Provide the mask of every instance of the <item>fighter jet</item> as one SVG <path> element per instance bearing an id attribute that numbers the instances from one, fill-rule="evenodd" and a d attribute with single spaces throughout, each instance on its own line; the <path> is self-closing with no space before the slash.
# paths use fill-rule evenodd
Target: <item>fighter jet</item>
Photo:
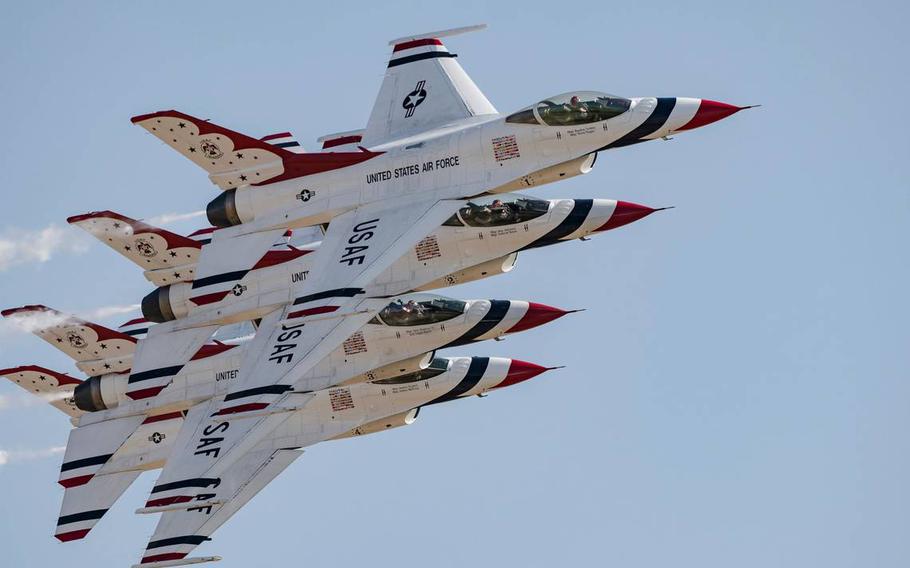
<path id="1" fill-rule="evenodd" d="M 22 366 L 0 371 L 1 375 L 44 397 L 53 405 L 70 415 L 77 426 L 71 433 L 58 482 L 66 489 L 56 532 L 62 542 L 83 538 L 142 471 L 161 468 L 166 462 L 189 408 L 226 393 L 231 380 L 235 380 L 248 341 L 205 344 L 175 378 L 169 396 L 156 396 L 140 415 L 127 406 L 134 401 L 126 396 L 127 379 L 137 340 L 121 330 L 134 324 L 130 321 L 117 331 L 37 304 L 2 311 L 2 315 L 27 324 L 32 332 L 74 360 L 78 368 L 90 376 L 83 380 L 37 366 Z M 384 385 L 407 384 L 442 373 L 439 366 L 447 360 L 435 357 L 437 349 L 470 344 L 532 329 L 571 312 L 532 302 L 516 301 L 460 300 L 427 294 L 415 294 L 393 300 L 378 316 L 349 338 L 333 357 L 362 372 L 344 382 L 344 387 L 365 382 Z M 507 379 L 513 384 L 523 371 L 519 361 L 505 373 L 484 374 L 501 379 L 490 384 L 498 385 Z M 157 512 L 156 507 L 173 504 L 160 497 L 150 500 L 142 512 Z M 356 426 L 357 434 L 371 431 L 369 426 Z M 118 415 L 122 404 L 128 411 Z M 316 374 L 330 372 L 323 367 Z M 417 407 L 406 411 L 416 415 Z"/>
<path id="2" fill-rule="evenodd" d="M 207 171 L 211 180 L 224 191 L 207 207 L 210 223 L 226 229 L 213 232 L 213 241 L 202 250 L 194 286 L 243 291 L 240 280 L 261 261 L 265 249 L 288 228 L 329 223 L 324 245 L 314 257 L 313 264 L 334 268 L 295 287 L 296 298 L 311 298 L 312 309 L 336 311 L 335 323 L 341 325 L 341 314 L 356 312 L 369 295 L 395 295 L 419 287 L 410 277 L 387 272 L 406 250 L 420 243 L 462 205 L 457 200 L 533 187 L 590 171 L 598 151 L 658 138 L 708 124 L 745 108 L 700 99 L 680 98 L 627 98 L 585 91 L 550 97 L 508 115 L 499 114 L 446 48 L 440 39 L 485 27 L 475 26 L 396 38 L 378 96 L 365 129 L 323 139 L 324 153 L 293 153 L 267 140 L 256 139 L 177 111 L 164 111 L 133 117 L 135 122 Z M 204 328 L 207 317 L 201 315 L 192 325 Z M 267 309 L 268 298 L 249 302 Z M 375 281 L 383 271 L 387 282 Z M 167 349 L 167 339 L 156 343 Z"/>
<path id="3" fill-rule="evenodd" d="M 509 272 L 514 268 L 519 252 L 586 237 L 620 227 L 645 217 L 658 210 L 629 202 L 606 200 L 537 200 L 510 194 L 465 201 L 456 214 L 427 236 L 388 270 L 394 272 L 425 270 L 426 274 L 412 281 L 413 290 L 433 290 Z M 257 291 L 259 296 L 288 289 L 318 275 L 313 253 L 321 247 L 321 240 L 293 247 L 285 242 L 274 245 L 233 287 L 223 282 L 197 282 L 193 278 L 201 242 L 192 240 L 195 236 L 208 234 L 200 231 L 184 237 L 110 211 L 100 211 L 69 217 L 69 222 L 85 230 L 142 268 L 147 279 L 160 286 L 142 300 L 142 313 L 148 320 L 159 323 L 188 317 L 201 311 L 207 318 L 213 308 L 218 308 L 218 317 L 209 321 L 225 322 L 257 318 L 282 305 L 279 298 L 276 304 L 258 304 L 251 311 L 245 300 L 251 289 Z M 139 247 L 146 251 L 145 256 L 135 252 Z M 305 239 L 320 238 L 321 232 Z"/>
<path id="4" fill-rule="evenodd" d="M 702 126 L 745 108 L 695 98 L 625 98 L 586 90 L 547 98 L 507 115 L 499 114 L 442 44 L 442 38 L 473 30 L 476 26 L 396 39 L 374 108 L 364 130 L 323 137 L 323 152 L 303 152 L 286 132 L 257 139 L 174 110 L 134 117 L 135 122 L 207 171 L 222 193 L 206 207 L 215 230 L 180 240 L 137 225 L 118 236 L 110 216 L 88 215 L 70 221 L 81 225 L 110 223 L 107 243 L 138 264 L 158 289 L 143 300 L 145 319 L 157 322 L 135 346 L 128 377 L 105 382 L 115 390 L 106 397 L 100 381 L 96 398 L 106 407 L 81 416 L 68 444 L 63 467 L 74 490 L 104 479 L 124 441 L 153 416 L 186 412 L 143 513 L 164 512 L 140 565 L 153 568 L 209 561 L 214 557 L 187 558 L 187 554 L 300 454 L 300 448 L 396 417 L 406 423 L 412 409 L 509 383 L 508 370 L 489 383 L 483 381 L 492 359 L 461 360 L 462 371 L 423 379 L 429 354 L 436 348 L 496 332 L 495 302 L 476 302 L 478 318 L 465 333 L 473 303 L 449 319 L 420 323 L 412 335 L 389 322 L 410 313 L 439 314 L 457 300 L 410 294 L 509 271 L 518 252 L 602 232 L 646 216 L 656 209 L 605 199 L 542 200 L 513 192 L 589 172 L 599 151 L 635 144 Z M 239 348 L 223 346 L 224 353 L 242 353 L 235 375 L 216 387 L 192 383 L 194 358 L 211 344 L 211 335 L 224 324 L 258 320 L 256 336 Z M 317 232 L 311 247 L 295 247 L 282 242 L 289 229 Z M 91 509 L 66 518 L 65 532 L 78 534 L 100 509 Z M 396 367 L 419 379 L 402 385 L 377 383 Z M 389 346 L 363 349 L 372 325 Z M 91 381 L 82 390 L 93 397 Z"/>

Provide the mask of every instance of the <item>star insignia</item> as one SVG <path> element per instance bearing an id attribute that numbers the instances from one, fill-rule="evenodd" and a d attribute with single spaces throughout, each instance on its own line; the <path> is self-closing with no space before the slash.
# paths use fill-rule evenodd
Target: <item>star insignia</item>
<path id="1" fill-rule="evenodd" d="M 246 181 L 247 179 L 247 177 L 245 175 L 241 175 L 240 178 L 241 181 Z"/>
<path id="2" fill-rule="evenodd" d="M 174 251 L 170 251 L 170 256 L 172 257 L 176 257 L 177 253 Z"/>
<path id="3" fill-rule="evenodd" d="M 113 224 L 114 228 L 120 228 L 120 223 L 118 222 L 116 222 Z"/>
<path id="4" fill-rule="evenodd" d="M 186 127 L 185 123 L 181 122 L 178 124 L 179 128 L 184 128 Z"/>
<path id="5" fill-rule="evenodd" d="M 128 245 L 127 245 L 123 248 L 127 251 L 130 251 L 131 249 L 132 248 Z"/>
<path id="6" fill-rule="evenodd" d="M 62 339 L 58 337 L 57 339 L 56 337 L 56 341 L 59 343 L 62 343 L 63 340 Z"/>
<path id="7" fill-rule="evenodd" d="M 105 369 L 109 369 L 111 368 L 110 364 L 106 363 L 103 365 Z"/>
<path id="8" fill-rule="evenodd" d="M 237 153 L 236 155 L 238 159 L 243 159 L 243 154 L 241 153 Z"/>
<path id="9" fill-rule="evenodd" d="M 194 153 L 196 152 L 196 150 L 193 146 L 189 147 L 189 152 Z"/>

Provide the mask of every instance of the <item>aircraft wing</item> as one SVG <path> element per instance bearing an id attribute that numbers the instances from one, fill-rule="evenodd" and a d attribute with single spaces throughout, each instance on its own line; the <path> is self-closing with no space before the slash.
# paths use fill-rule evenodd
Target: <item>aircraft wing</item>
<path id="1" fill-rule="evenodd" d="M 388 274 L 387 268 L 455 212 L 461 202 L 428 200 L 422 203 L 393 202 L 366 206 L 337 217 L 330 225 L 323 244 L 314 260 L 317 276 L 307 281 L 295 293 L 301 294 L 294 303 L 265 317 L 242 362 L 238 382 L 226 395 L 193 409 L 185 422 L 174 449 L 147 503 L 146 512 L 196 504 L 237 463 L 296 411 L 302 409 L 313 396 L 308 392 L 326 387 L 346 379 L 343 366 L 318 378 L 306 374 L 373 317 L 389 301 L 380 296 L 403 292 L 411 288 L 410 273 L 395 281 L 380 282 L 378 277 Z"/>
<path id="2" fill-rule="evenodd" d="M 217 560 L 218 557 L 185 558 L 196 546 L 210 539 L 213 532 L 223 524 L 255 495 L 304 452 L 298 449 L 264 449 L 248 453 L 223 474 L 216 489 L 212 489 L 211 500 L 195 508 L 172 510 L 163 513 L 137 568 L 157 568 L 167 566 L 175 566 Z"/>
<path id="3" fill-rule="evenodd" d="M 404 37 L 389 42 L 393 49 L 384 79 L 363 135 L 361 145 L 370 148 L 388 141 L 405 137 L 463 119 L 481 115 L 497 114 L 497 111 L 455 59 L 456 55 L 447 50 L 440 38 L 482 29 L 486 26 L 480 25 Z"/>

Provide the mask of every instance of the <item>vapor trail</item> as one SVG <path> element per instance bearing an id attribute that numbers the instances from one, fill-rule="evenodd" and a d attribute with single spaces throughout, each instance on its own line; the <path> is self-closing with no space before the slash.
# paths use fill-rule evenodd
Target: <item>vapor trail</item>
<path id="1" fill-rule="evenodd" d="M 201 217 L 206 214 L 205 209 L 188 213 L 167 213 L 149 218 L 146 222 L 152 225 L 165 225 Z"/>
<path id="2" fill-rule="evenodd" d="M 18 265 L 30 263 L 44 263 L 50 260 L 55 253 L 66 252 L 81 254 L 88 250 L 88 240 L 71 229 L 52 224 L 38 231 L 24 231 L 13 229 L 6 229 L 0 237 L 0 272 Z"/>
<path id="3" fill-rule="evenodd" d="M 0 449 L 0 466 L 34 460 L 47 458 L 65 452 L 65 446 L 55 446 L 43 449 L 11 450 L 4 450 Z"/>
<path id="4" fill-rule="evenodd" d="M 22 264 L 40 264 L 50 261 L 55 254 L 69 253 L 74 254 L 83 254 L 89 250 L 90 239 L 87 239 L 84 232 L 53 223 L 39 230 L 22 230 L 14 228 L 3 229 L 0 235 L 0 272 Z M 167 213 L 152 217 L 147 222 L 153 225 L 166 225 L 205 216 L 205 210 L 186 213 Z"/>

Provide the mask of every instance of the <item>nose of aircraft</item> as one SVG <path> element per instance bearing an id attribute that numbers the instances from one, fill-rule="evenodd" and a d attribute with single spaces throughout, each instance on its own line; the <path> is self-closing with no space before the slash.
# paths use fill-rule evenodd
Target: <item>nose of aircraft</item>
<path id="1" fill-rule="evenodd" d="M 513 333 L 527 330 L 548 323 L 565 315 L 572 312 L 542 304 L 533 302 L 529 302 L 527 311 L 515 325 L 508 329 L 507 333 Z"/>
<path id="2" fill-rule="evenodd" d="M 738 112 L 753 107 L 749 106 L 741 107 L 721 102 L 705 99 L 698 99 L 678 98 L 677 103 L 682 108 L 687 106 L 696 107 L 692 116 L 688 121 L 683 124 L 671 129 L 674 131 L 681 131 L 695 129 L 718 121 L 728 117 Z"/>
<path id="3" fill-rule="evenodd" d="M 634 203 L 623 201 L 617 201 L 615 208 L 606 223 L 594 230 L 594 232 L 601 232 L 617 228 L 639 220 L 655 212 L 666 208 L 654 208 Z"/>
<path id="4" fill-rule="evenodd" d="M 554 369 L 550 367 L 545 367 L 532 363 L 515 359 L 512 359 L 505 379 L 493 388 L 500 388 L 510 386 L 530 379 L 542 373 Z"/>

